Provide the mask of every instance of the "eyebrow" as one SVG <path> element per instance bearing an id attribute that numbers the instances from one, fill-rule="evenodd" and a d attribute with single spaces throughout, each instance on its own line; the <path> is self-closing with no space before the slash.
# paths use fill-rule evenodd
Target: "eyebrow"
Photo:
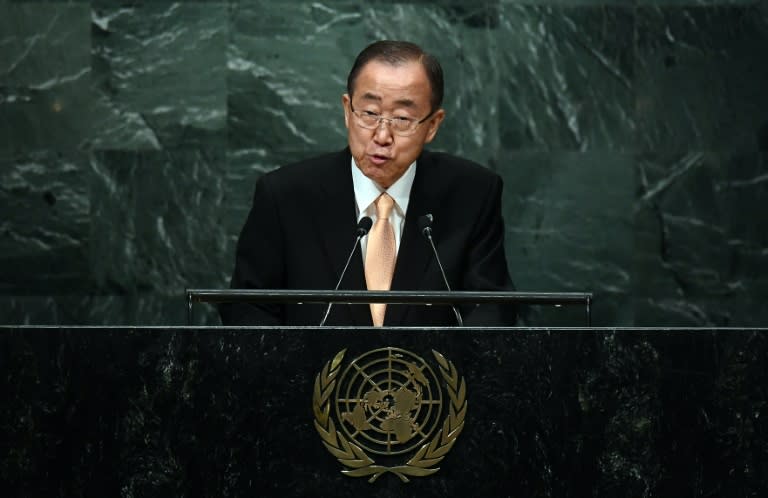
<path id="1" fill-rule="evenodd" d="M 415 107 L 415 102 L 410 99 L 405 98 L 403 99 L 399 99 L 395 101 L 396 105 L 404 107 Z M 362 99 L 370 101 L 381 102 L 382 100 L 381 96 L 368 92 L 367 92 L 362 95 Z"/>

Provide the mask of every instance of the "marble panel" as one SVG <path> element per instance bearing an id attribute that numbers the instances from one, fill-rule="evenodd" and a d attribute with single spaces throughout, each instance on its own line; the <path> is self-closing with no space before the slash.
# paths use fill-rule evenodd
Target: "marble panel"
<path id="1" fill-rule="evenodd" d="M 634 240 L 632 225 L 632 200 L 634 193 L 634 160 L 632 156 L 609 152 L 599 153 L 562 152 L 558 153 L 522 151 L 506 153 L 507 161 L 502 171 L 505 182 L 503 205 L 507 234 L 505 244 L 512 279 L 520 290 L 550 292 L 595 292 L 593 323 L 601 325 L 615 324 L 628 325 L 634 323 L 629 295 L 632 287 L 631 269 Z M 544 325 L 565 324 L 564 320 L 572 320 L 570 324 L 580 326 L 584 324 L 582 311 L 570 312 L 533 309 L 532 323 Z"/>
<path id="2" fill-rule="evenodd" d="M 768 67 L 764 62 L 768 38 L 768 8 L 755 4 L 742 6 L 690 7 L 642 7 L 637 10 L 636 108 L 638 120 L 637 132 L 639 148 L 644 152 L 681 152 L 687 150 L 748 151 L 768 149 L 768 122 L 764 110 L 768 105 Z"/>
<path id="3" fill-rule="evenodd" d="M 8 160 L 0 160 L 0 267 L 0 295 L 17 295 L 75 294 L 88 291 L 91 285 L 91 274 L 88 255 L 90 248 L 90 203 L 87 186 L 91 177 L 86 157 L 82 155 L 40 152 Z"/>
<path id="4" fill-rule="evenodd" d="M 653 154 L 645 156 L 638 163 L 638 187 L 639 199 L 635 209 L 636 250 L 633 295 L 638 301 L 637 324 L 702 325 L 735 326 L 765 322 L 768 318 L 763 302 L 768 296 L 768 221 L 762 214 L 761 206 L 768 195 L 768 158 L 765 153 L 738 153 L 691 152 L 683 154 Z"/>
<path id="5" fill-rule="evenodd" d="M 349 2 L 327 4 L 315 3 L 285 3 L 281 9 L 269 8 L 269 1 L 235 3 L 230 10 L 231 40 L 228 51 L 228 112 L 229 148 L 240 157 L 252 156 L 279 165 L 299 160 L 313 154 L 340 149 L 346 144 L 341 97 L 345 90 L 346 74 L 355 54 L 356 46 L 362 44 L 361 5 Z"/>
<path id="6" fill-rule="evenodd" d="M 100 111 L 99 127 L 89 143 L 90 148 L 111 150 L 172 148 L 183 146 L 224 146 L 226 139 L 226 49 L 228 38 L 227 3 L 170 3 L 166 2 L 132 3 L 95 2 L 93 8 L 93 60 L 94 90 Z"/>
<path id="7" fill-rule="evenodd" d="M 557 150 L 602 150 L 631 151 L 635 149 L 634 132 L 636 125 L 633 109 L 634 95 L 633 69 L 635 16 L 633 9 L 617 7 L 545 7 L 506 3 L 502 5 L 498 37 L 499 49 L 497 62 L 500 74 L 499 128 L 500 142 L 505 150 L 532 149 Z"/>
<path id="8" fill-rule="evenodd" d="M 91 131 L 91 100 L 88 89 L 90 80 L 90 13 L 87 2 L 70 4 L 0 5 L 0 157 L 12 157 L 43 149 L 50 150 L 71 151 L 85 143 Z"/>
<path id="9" fill-rule="evenodd" d="M 46 2 L 42 4 L 28 5 L 6 3 L 0 7 L 0 32 L 2 36 L 0 43 L 0 86 L 39 89 L 53 88 L 62 83 L 79 79 L 83 72 L 87 73 L 90 65 L 90 10 L 88 2 L 71 2 L 65 5 Z"/>
<path id="10" fill-rule="evenodd" d="M 223 228 L 223 199 L 226 165 L 226 155 L 218 149 L 151 152 L 108 151 L 95 153 L 91 164 L 94 172 L 91 194 L 93 208 L 91 264 L 96 282 L 101 291 L 108 294 L 129 294 L 151 292 L 172 296 L 181 296 L 184 288 L 219 287 L 227 283 L 231 264 L 230 235 Z"/>

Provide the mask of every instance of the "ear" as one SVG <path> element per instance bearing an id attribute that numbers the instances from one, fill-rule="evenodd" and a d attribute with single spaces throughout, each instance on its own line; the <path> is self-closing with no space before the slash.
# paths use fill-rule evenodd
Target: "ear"
<path id="1" fill-rule="evenodd" d="M 342 96 L 342 104 L 344 113 L 345 127 L 349 130 L 350 110 L 350 104 L 351 100 L 349 95 L 345 93 Z"/>
<path id="2" fill-rule="evenodd" d="M 445 111 L 441 108 L 435 112 L 428 122 L 428 131 L 425 139 L 425 143 L 430 143 L 434 138 L 441 124 L 445 117 Z"/>

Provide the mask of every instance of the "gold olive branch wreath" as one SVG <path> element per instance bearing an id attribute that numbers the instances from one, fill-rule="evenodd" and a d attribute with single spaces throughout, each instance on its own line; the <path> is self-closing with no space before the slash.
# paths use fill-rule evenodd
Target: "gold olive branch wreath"
<path id="1" fill-rule="evenodd" d="M 463 428 L 467 409 L 465 380 L 460 378 L 454 364 L 448 361 L 437 351 L 431 351 L 439 365 L 442 376 L 446 383 L 450 400 L 449 413 L 440 429 L 430 442 L 423 444 L 410 460 L 403 465 L 392 467 L 378 465 L 356 444 L 347 440 L 341 432 L 337 430 L 330 413 L 331 404 L 330 399 L 335 387 L 340 368 L 346 349 L 344 349 L 325 365 L 314 381 L 313 407 L 315 416 L 315 426 L 325 446 L 346 468 L 341 472 L 350 477 L 359 477 L 370 476 L 369 482 L 373 483 L 378 477 L 388 472 L 395 474 L 404 482 L 409 482 L 408 477 L 422 477 L 436 473 L 440 467 L 433 467 L 440 463 L 453 446 Z"/>

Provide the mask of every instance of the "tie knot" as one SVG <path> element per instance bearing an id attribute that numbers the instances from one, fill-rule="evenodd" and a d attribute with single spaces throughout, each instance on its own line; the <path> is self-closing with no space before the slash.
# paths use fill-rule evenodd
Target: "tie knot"
<path id="1" fill-rule="evenodd" d="M 377 218 L 380 219 L 388 219 L 390 215 L 394 205 L 394 200 L 385 192 L 380 195 L 375 201 Z"/>

